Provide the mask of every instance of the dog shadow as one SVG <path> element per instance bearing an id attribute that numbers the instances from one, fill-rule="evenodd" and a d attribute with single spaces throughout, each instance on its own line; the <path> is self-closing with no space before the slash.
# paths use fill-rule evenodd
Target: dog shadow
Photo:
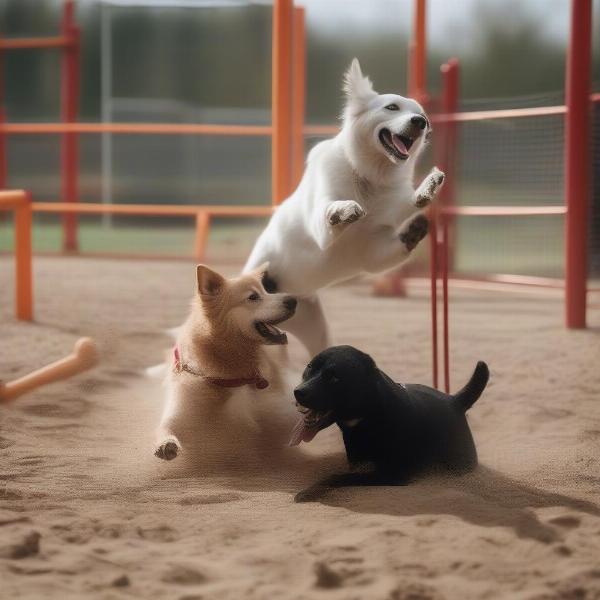
<path id="1" fill-rule="evenodd" d="M 345 508 L 358 513 L 400 516 L 433 515 L 448 515 L 455 516 L 469 523 L 485 527 L 505 527 L 510 529 L 520 538 L 528 538 L 547 544 L 561 540 L 560 532 L 553 525 L 570 528 L 579 526 L 580 520 L 576 515 L 564 515 L 549 520 L 550 525 L 541 521 L 532 509 L 551 507 L 563 507 L 570 510 L 600 517 L 600 508 L 594 503 L 561 494 L 548 492 L 513 479 L 496 470 L 480 465 L 474 472 L 460 477 L 430 477 L 406 486 L 390 486 L 354 487 L 331 489 L 315 501 L 328 506 Z"/>
<path id="2" fill-rule="evenodd" d="M 199 464 L 195 459 L 163 465 L 162 479 L 201 480 L 225 487 L 232 490 L 248 492 L 257 492 L 274 491 L 288 493 L 292 496 L 300 490 L 323 478 L 347 469 L 346 455 L 342 450 L 331 452 L 324 455 L 305 453 L 294 448 L 284 449 L 279 448 L 268 456 L 249 456 L 246 460 L 229 462 L 224 459 L 216 465 Z"/>

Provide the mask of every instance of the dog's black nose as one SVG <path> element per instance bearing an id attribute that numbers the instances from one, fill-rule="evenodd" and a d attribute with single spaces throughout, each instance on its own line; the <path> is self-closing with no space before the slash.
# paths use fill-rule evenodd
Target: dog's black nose
<path id="1" fill-rule="evenodd" d="M 291 310 L 295 310 L 297 306 L 297 302 L 296 298 L 289 296 L 284 299 L 283 304 L 285 308 L 291 311 Z"/>
<path id="2" fill-rule="evenodd" d="M 295 388 L 294 391 L 294 395 L 296 400 L 299 401 L 306 397 L 306 391 L 301 388 Z"/>
<path id="3" fill-rule="evenodd" d="M 424 130 L 427 124 L 427 120 L 423 116 L 419 115 L 416 115 L 411 118 L 411 123 L 415 125 L 421 129 L 422 130 Z"/>

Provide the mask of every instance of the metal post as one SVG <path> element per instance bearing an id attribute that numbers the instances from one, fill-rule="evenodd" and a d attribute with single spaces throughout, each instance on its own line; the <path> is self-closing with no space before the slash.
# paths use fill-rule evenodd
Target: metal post
<path id="1" fill-rule="evenodd" d="M 63 51 L 61 75 L 61 118 L 64 123 L 73 123 L 77 121 L 78 113 L 79 86 L 80 40 L 80 32 L 74 20 L 74 0 L 65 0 L 62 25 L 62 35 L 69 40 Z M 62 195 L 65 202 L 78 202 L 78 168 L 79 158 L 77 133 L 69 132 L 62 135 L 61 162 Z M 77 216 L 73 213 L 63 214 L 63 250 L 68 251 L 78 251 Z"/>
<path id="2" fill-rule="evenodd" d="M 33 317 L 33 293 L 32 270 L 32 211 L 30 194 L 27 192 L 25 201 L 15 208 L 15 272 L 16 280 L 15 284 L 16 290 L 16 315 L 19 320 L 31 321 Z"/>
<path id="3" fill-rule="evenodd" d="M 293 138 L 293 166 L 292 187 L 298 186 L 304 171 L 304 131 L 306 88 L 306 43 L 305 20 L 305 9 L 301 7 L 294 7 L 293 53 L 293 101 L 292 106 L 293 112 L 292 116 Z"/>
<path id="4" fill-rule="evenodd" d="M 196 216 L 195 239 L 195 243 L 194 254 L 197 261 L 204 261 L 206 254 L 206 249 L 210 228 L 210 214 L 206 211 L 203 210 L 198 212 Z"/>
<path id="5" fill-rule="evenodd" d="M 427 74 L 426 59 L 427 55 L 426 44 L 426 0 L 413 0 L 413 24 L 412 39 L 409 46 L 409 69 L 408 92 L 409 96 L 424 104 L 427 102 Z M 429 213 L 430 221 L 429 239 L 430 243 L 430 288 L 431 320 L 432 364 L 432 382 L 434 387 L 438 388 L 438 334 L 437 301 L 438 251 L 438 230 L 436 213 L 435 209 L 431 209 Z"/>
<path id="6" fill-rule="evenodd" d="M 100 6 L 100 59 L 101 95 L 101 118 L 103 123 L 112 123 L 112 70 L 113 66 L 112 47 L 112 37 L 111 6 L 103 1 Z M 101 136 L 101 198 L 103 204 L 112 204 L 112 186 L 113 180 L 112 157 L 112 134 L 104 131 Z M 108 213 L 102 215 L 102 221 L 105 226 L 109 226 L 112 222 L 112 214 Z"/>
<path id="7" fill-rule="evenodd" d="M 0 131 L 0 190 L 7 188 L 7 153 L 6 134 L 2 131 Z M 5 114 L 4 73 L 4 53 L 0 47 L 0 126 L 6 122 Z"/>
<path id="8" fill-rule="evenodd" d="M 426 80 L 427 70 L 426 62 L 427 58 L 426 33 L 426 0 L 414 0 L 413 7 L 413 39 L 410 46 L 409 53 L 410 58 L 409 79 L 409 95 L 421 102 L 425 102 L 427 98 L 427 84 Z"/>
<path id="9" fill-rule="evenodd" d="M 272 201 L 274 205 L 280 204 L 291 192 L 291 71 L 293 4 L 292 0 L 275 0 L 273 11 L 272 30 L 272 125 L 273 129 L 272 140 Z"/>
<path id="10" fill-rule="evenodd" d="M 432 384 L 434 388 L 438 389 L 438 335 L 437 312 L 437 273 L 438 275 L 437 247 L 438 243 L 437 238 L 437 225 L 433 210 L 430 213 L 430 226 L 429 230 L 430 250 L 430 294 L 431 316 L 432 356 Z"/>
<path id="11" fill-rule="evenodd" d="M 458 166 L 458 150 L 457 146 L 458 124 L 452 120 L 444 122 L 441 134 L 443 150 L 442 162 L 440 167 L 446 174 L 445 182 L 441 192 L 440 203 L 446 208 L 455 206 L 456 175 Z M 460 83 L 460 64 L 458 59 L 452 58 L 441 66 L 442 86 L 440 111 L 445 114 L 453 114 L 458 111 Z M 448 262 L 449 270 L 452 271 L 454 263 L 454 231 L 453 227 L 454 221 L 453 215 L 447 215 L 450 237 L 448 241 Z M 440 138 L 436 134 L 436 139 Z"/>
<path id="12" fill-rule="evenodd" d="M 446 173 L 446 180 L 438 200 L 440 207 L 441 236 L 439 248 L 442 283 L 443 315 L 443 355 L 444 389 L 447 394 L 450 390 L 449 311 L 448 277 L 452 258 L 453 245 L 450 238 L 450 229 L 453 219 L 445 210 L 454 205 L 454 187 L 457 151 L 456 144 L 456 124 L 450 120 L 443 124 L 441 139 L 440 168 Z M 457 59 L 451 59 L 441 67 L 442 81 L 442 92 L 441 111 L 445 114 L 454 114 L 458 108 L 459 78 L 459 63 Z"/>
<path id="13" fill-rule="evenodd" d="M 590 86 L 592 0 L 571 0 L 571 25 L 566 70 L 565 162 L 565 197 L 567 210 L 565 229 L 565 299 L 566 327 L 571 328 L 586 328 L 586 307 L 588 252 L 588 233 L 587 229 L 590 186 Z"/>

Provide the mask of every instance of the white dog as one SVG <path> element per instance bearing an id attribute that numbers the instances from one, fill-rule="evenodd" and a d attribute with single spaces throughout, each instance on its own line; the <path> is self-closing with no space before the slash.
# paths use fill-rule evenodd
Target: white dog
<path id="1" fill-rule="evenodd" d="M 358 61 L 354 59 L 345 76 L 346 105 L 343 116 L 343 127 L 338 135 L 315 146 L 309 154 L 305 173 L 299 187 L 278 209 L 257 241 L 244 270 L 249 271 L 268 260 L 269 268 L 265 283 L 267 291 L 284 291 L 300 298 L 296 314 L 284 327 L 300 339 L 312 356 L 331 345 L 326 322 L 316 290 L 364 272 L 381 272 L 401 264 L 427 233 L 428 221 L 423 214 L 414 212 L 427 206 L 434 198 L 443 183 L 444 174 L 435 167 L 415 191 L 413 184 L 415 164 L 431 133 L 430 123 L 422 108 L 416 101 L 394 94 L 377 94 L 369 79 L 363 75 Z"/>

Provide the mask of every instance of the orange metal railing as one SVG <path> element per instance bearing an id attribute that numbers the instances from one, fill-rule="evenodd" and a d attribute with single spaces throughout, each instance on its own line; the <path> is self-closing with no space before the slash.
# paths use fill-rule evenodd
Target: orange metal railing
<path id="1" fill-rule="evenodd" d="M 305 48 L 304 9 L 293 7 L 293 0 L 275 0 L 273 11 L 272 78 L 272 124 L 267 126 L 154 123 L 77 123 L 80 76 L 80 58 L 81 40 L 80 31 L 75 21 L 73 0 L 64 0 L 63 16 L 60 36 L 40 38 L 0 39 L 0 56 L 4 50 L 16 50 L 57 48 L 62 50 L 61 89 L 61 123 L 5 123 L 2 108 L 2 89 L 0 72 L 0 188 L 4 187 L 6 179 L 5 156 L 5 140 L 7 135 L 58 134 L 62 136 L 61 160 L 62 206 L 66 203 L 79 204 L 78 173 L 79 165 L 78 135 L 83 134 L 111 133 L 116 134 L 156 134 L 246 136 L 272 136 L 272 204 L 277 205 L 291 193 L 295 183 L 292 168 L 293 155 L 297 165 L 302 159 L 303 145 L 300 134 L 292 138 L 292 120 L 301 127 L 304 110 L 305 79 L 303 71 L 294 76 L 294 85 L 292 90 L 292 56 L 297 67 L 303 69 Z M 63 221 L 63 248 L 68 251 L 76 251 L 78 247 L 76 214 L 90 210 L 62 209 Z M 207 234 L 213 207 L 204 207 L 204 211 L 193 211 L 198 215 L 197 230 Z M 220 216 L 243 216 L 250 213 L 243 207 L 231 207 L 232 212 Z M 261 214 L 269 212 L 271 207 L 261 207 Z M 297 180 L 298 166 L 293 169 Z"/>
<path id="2" fill-rule="evenodd" d="M 31 240 L 32 208 L 28 192 L 21 190 L 12 190 L 8 191 L 0 191 L 0 211 L 13 210 L 15 215 L 14 225 L 15 229 L 15 310 L 17 319 L 29 321 L 33 320 L 33 294 L 32 271 L 32 247 Z"/>
<path id="3" fill-rule="evenodd" d="M 238 206 L 224 205 L 159 205 L 125 204 L 77 203 L 51 202 L 35 202 L 30 206 L 33 211 L 43 213 L 72 214 L 109 214 L 146 216 L 191 217 L 195 218 L 195 228 L 194 257 L 200 261 L 204 259 L 209 232 L 212 218 L 261 217 L 271 216 L 274 207 L 270 205 Z"/>
<path id="4" fill-rule="evenodd" d="M 261 126 L 202 124 L 147 123 L 146 123 L 79 123 L 8 123 L 0 124 L 0 132 L 7 134 L 98 134 L 102 133 L 123 134 L 158 134 L 197 135 L 201 134 L 208 135 L 233 136 L 271 136 L 273 129 L 269 126 Z"/>

